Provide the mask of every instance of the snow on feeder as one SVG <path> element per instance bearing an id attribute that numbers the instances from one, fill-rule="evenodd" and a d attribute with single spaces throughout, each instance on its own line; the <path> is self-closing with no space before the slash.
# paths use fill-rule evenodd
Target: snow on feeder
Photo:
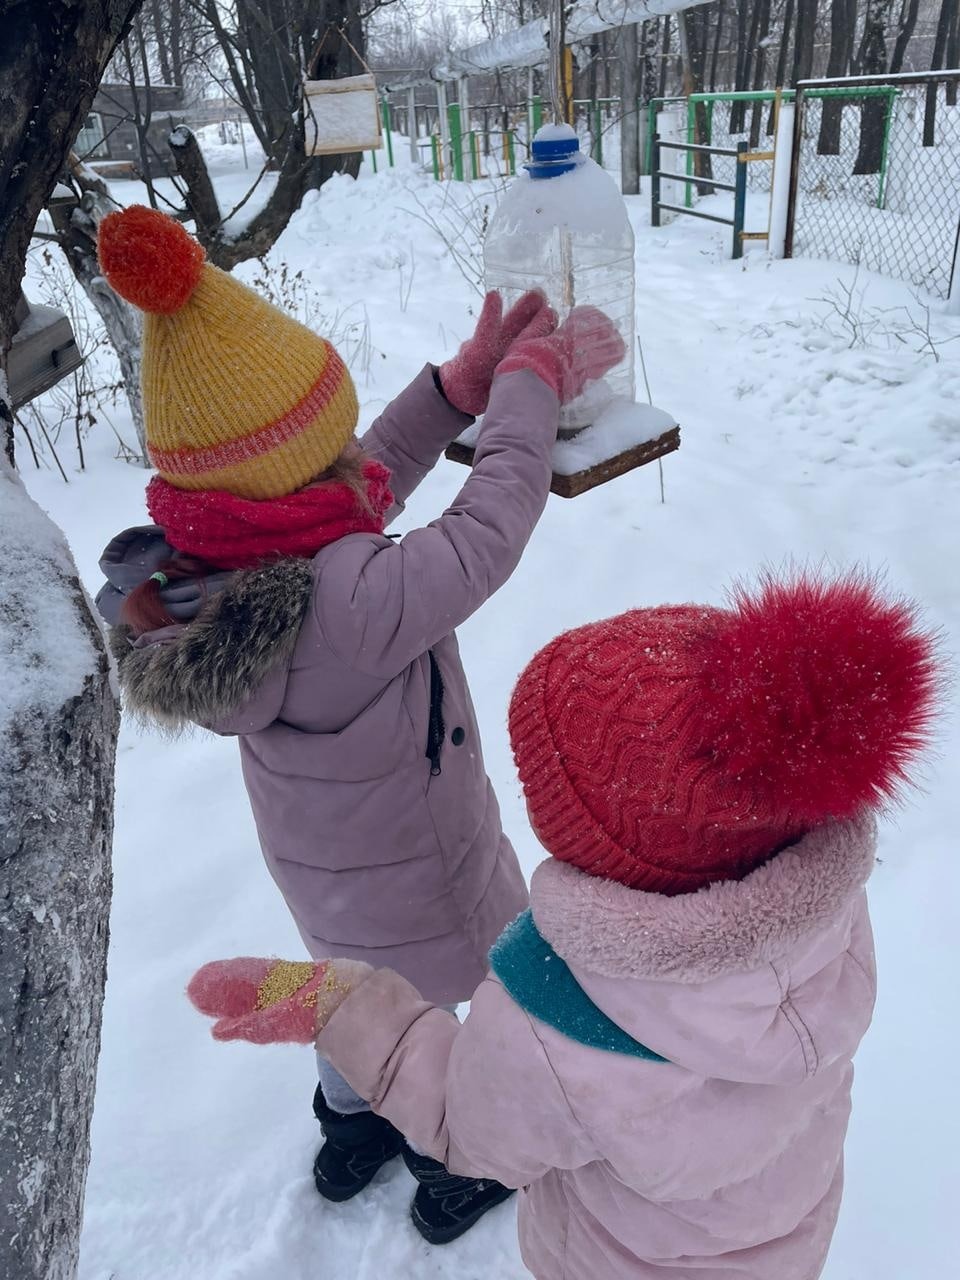
<path id="1" fill-rule="evenodd" d="M 623 362 L 586 388 L 582 396 L 561 408 L 559 439 L 554 451 L 552 492 L 570 498 L 679 448 L 679 426 L 667 412 L 635 401 L 634 238 L 623 200 L 612 178 L 591 159 L 581 154 L 576 133 L 569 125 L 546 125 L 536 133 L 527 170 L 510 185 L 489 225 L 484 246 L 485 288 L 500 290 L 508 306 L 531 288 L 541 288 L 562 321 L 574 306 L 591 305 L 605 312 L 622 334 L 626 350 Z M 473 426 L 447 449 L 447 458 L 470 465 L 479 428 Z"/>
<path id="2" fill-rule="evenodd" d="M 370 73 L 333 80 L 308 80 L 303 83 L 306 102 L 305 135 L 307 155 L 337 154 L 379 149 L 381 144 L 380 108 L 374 76 Z"/>

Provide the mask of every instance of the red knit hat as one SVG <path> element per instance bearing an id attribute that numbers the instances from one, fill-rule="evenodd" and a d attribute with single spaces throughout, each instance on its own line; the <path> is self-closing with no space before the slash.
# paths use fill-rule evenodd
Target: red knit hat
<path id="1" fill-rule="evenodd" d="M 804 576 L 786 582 L 767 577 L 754 595 L 738 588 L 729 609 L 687 606 L 637 610 L 563 634 L 536 655 L 521 676 L 511 702 L 509 724 L 515 757 L 535 832 L 550 854 L 587 872 L 644 890 L 673 894 L 693 891 L 713 881 L 740 878 L 806 830 L 824 821 L 850 818 L 866 808 L 877 807 L 907 780 L 907 768 L 926 742 L 936 686 L 934 639 L 918 627 L 915 608 L 903 601 L 885 601 L 873 581 L 857 573 L 832 582 Z"/>

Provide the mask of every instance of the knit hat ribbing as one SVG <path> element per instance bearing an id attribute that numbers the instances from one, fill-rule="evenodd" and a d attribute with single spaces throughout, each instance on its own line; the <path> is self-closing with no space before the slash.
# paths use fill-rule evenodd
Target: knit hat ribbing
<path id="1" fill-rule="evenodd" d="M 510 707 L 510 731 L 515 757 L 536 834 L 552 856 L 597 876 L 654 892 L 683 893 L 721 879 L 738 879 L 819 822 L 853 816 L 894 793 L 926 737 L 936 684 L 932 639 L 918 630 L 914 610 L 901 602 L 886 603 L 870 581 L 854 574 L 833 584 L 802 577 L 788 583 L 767 580 L 755 598 L 740 592 L 730 610 L 691 606 L 638 610 L 561 635 L 535 656 L 519 680 Z"/>
<path id="2" fill-rule="evenodd" d="M 105 277 L 117 292 L 145 311 L 143 336 L 142 387 L 149 457 L 161 476 L 180 489 L 226 491 L 244 498 L 266 500 L 297 491 L 333 464 L 355 432 L 358 416 L 356 392 L 346 368 L 330 344 L 203 259 L 203 249 L 177 222 L 158 212 L 136 206 L 106 217 L 100 227 L 98 250 Z"/>

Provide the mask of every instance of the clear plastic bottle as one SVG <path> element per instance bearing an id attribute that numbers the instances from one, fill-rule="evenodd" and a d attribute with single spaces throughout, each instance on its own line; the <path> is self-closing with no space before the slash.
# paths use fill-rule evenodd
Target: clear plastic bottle
<path id="1" fill-rule="evenodd" d="M 599 381 L 589 385 L 582 396 L 561 410 L 561 435 L 567 436 L 590 424 L 615 400 L 634 401 L 634 322 L 635 271 L 633 233 L 621 195 L 613 179 L 591 159 L 580 152 L 577 134 L 568 125 L 547 125 L 539 130 L 532 144 L 532 160 L 508 188 L 488 228 L 484 246 L 485 288 L 501 290 L 508 305 L 530 288 L 542 289 L 562 320 L 574 305 L 589 305 L 599 308 L 612 320 L 623 337 L 626 351 L 623 361 Z"/>

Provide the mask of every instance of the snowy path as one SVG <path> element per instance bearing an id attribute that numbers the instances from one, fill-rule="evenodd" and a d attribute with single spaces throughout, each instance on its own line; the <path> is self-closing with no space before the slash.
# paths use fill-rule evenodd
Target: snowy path
<path id="1" fill-rule="evenodd" d="M 960 477 L 960 342 L 941 347 L 939 363 L 895 340 L 852 349 L 836 317 L 824 328 L 825 297 L 852 269 L 822 264 L 724 261 L 725 237 L 691 220 L 654 233 L 638 200 L 638 321 L 655 399 L 683 423 L 683 451 L 665 461 L 666 504 L 661 506 L 656 466 L 571 502 L 553 499 L 515 578 L 460 634 L 505 823 L 529 872 L 541 856 L 527 829 L 505 737 L 505 710 L 512 681 L 535 648 L 566 627 L 638 605 L 680 600 L 719 601 L 725 584 L 765 562 L 864 559 L 925 603 L 955 652 L 960 634 L 957 507 Z M 215 1046 L 181 994 L 189 974 L 206 958 L 245 953 L 300 953 L 297 936 L 261 862 L 232 744 L 199 736 L 171 744 L 126 725 L 120 751 L 111 960 L 81 1276 L 91 1280 L 521 1280 L 510 1205 L 459 1244 L 430 1252 L 405 1220 L 413 1184 L 398 1163 L 359 1203 L 328 1206 L 312 1190 L 312 1056 L 298 1049 Z M 881 864 L 871 884 L 881 977 L 878 1017 L 860 1055 L 848 1157 L 848 1190 L 826 1280 L 939 1280 L 954 1270 L 953 1198 L 960 1181 L 953 1065 L 960 1040 L 952 1015 L 960 953 L 955 920 L 960 878 L 956 849 L 958 724 L 955 715 L 944 728 L 942 758 L 930 769 L 929 790 L 885 828 Z M 468 332 L 473 298 L 438 237 L 407 211 L 439 205 L 441 189 L 399 171 L 334 184 L 299 214 L 280 243 L 283 257 L 308 280 L 329 313 L 354 322 L 366 420 L 429 359 L 443 359 Z M 33 491 L 66 529 L 88 584 L 97 585 L 96 558 L 108 535 L 142 519 L 142 474 L 114 460 L 105 430 L 89 441 L 90 469 L 65 488 L 53 471 L 27 476 Z M 408 508 L 403 527 L 429 519 L 452 497 L 464 473 L 443 463 Z M 870 288 L 862 308 L 918 307 L 906 287 L 864 277 Z M 933 317 L 942 339 L 960 333 L 960 324 Z"/>

